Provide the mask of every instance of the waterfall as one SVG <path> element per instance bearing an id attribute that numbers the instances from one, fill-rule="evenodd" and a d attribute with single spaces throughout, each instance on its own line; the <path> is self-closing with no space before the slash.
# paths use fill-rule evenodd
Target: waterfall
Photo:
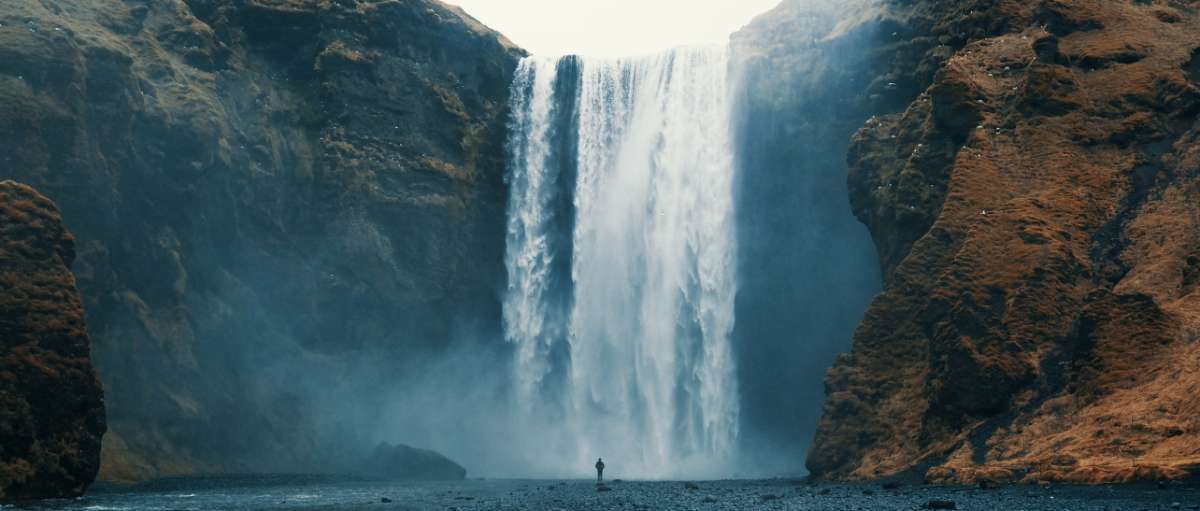
<path id="1" fill-rule="evenodd" d="M 638 478 L 720 473 L 733 454 L 738 424 L 738 391 L 730 340 L 734 317 L 736 239 L 733 214 L 734 165 L 728 49 L 688 49 L 645 58 L 614 60 L 527 57 L 520 64 L 512 85 L 507 252 L 508 287 L 503 298 L 505 336 L 515 346 L 514 386 L 520 413 L 542 420 L 547 456 L 560 461 L 563 472 L 574 473 L 605 456 L 611 471 Z"/>

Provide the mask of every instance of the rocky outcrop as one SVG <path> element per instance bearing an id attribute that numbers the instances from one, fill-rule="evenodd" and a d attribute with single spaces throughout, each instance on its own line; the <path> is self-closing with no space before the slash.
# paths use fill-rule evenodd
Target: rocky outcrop
<path id="1" fill-rule="evenodd" d="M 870 228 L 879 252 L 885 284 L 855 334 L 853 350 L 840 358 L 826 377 L 828 400 L 807 465 L 817 477 L 867 480 L 913 473 L 935 482 L 1046 480 L 1092 483 L 1185 477 L 1200 470 L 1200 342 L 1200 294 L 1196 293 L 1200 219 L 1200 65 L 1200 3 L 1183 1 L 1046 0 L 1034 2 L 996 1 L 893 3 L 888 13 L 926 36 L 914 40 L 913 51 L 897 53 L 893 73 L 909 71 L 928 86 L 902 111 L 873 118 L 856 134 L 849 152 L 851 201 L 856 215 Z"/>
<path id="2" fill-rule="evenodd" d="M 92 369 L 89 338 L 81 302 L 70 267 L 75 258 L 74 239 L 63 225 L 56 205 L 33 189 L 10 181 L 0 181 L 0 502 L 25 499 L 78 496 L 93 482 L 100 465 L 101 438 L 105 431 L 104 403 L 101 387 Z"/>
<path id="3" fill-rule="evenodd" d="M 434 451 L 420 449 L 401 444 L 382 443 L 378 445 L 364 463 L 366 475 L 389 480 L 423 480 L 427 481 L 448 480 L 463 480 L 466 476 L 466 470 L 457 463 Z"/>
<path id="4" fill-rule="evenodd" d="M 53 2 L 4 2 L 0 7 L 0 176 L 30 183 L 57 202 L 78 241 L 77 275 L 95 342 L 95 361 L 107 392 L 111 432 L 104 445 L 102 477 L 125 480 L 197 472 L 323 471 L 339 449 L 328 442 L 369 434 L 371 395 L 359 385 L 386 388 L 404 362 L 498 327 L 504 224 L 503 146 L 507 87 L 521 51 L 457 9 L 432 0 L 65 0 Z"/>

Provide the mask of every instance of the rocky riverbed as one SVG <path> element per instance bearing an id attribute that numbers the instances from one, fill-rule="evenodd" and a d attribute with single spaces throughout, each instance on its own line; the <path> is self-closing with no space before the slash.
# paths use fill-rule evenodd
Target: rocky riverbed
<path id="1" fill-rule="evenodd" d="M 731 510 L 754 509 L 785 510 L 881 510 L 950 509 L 973 510 L 1200 510 L 1200 484 L 1093 486 L 1011 486 L 992 489 L 938 486 L 826 485 L 787 480 L 745 480 L 702 482 L 639 482 L 614 480 L 600 488 L 591 480 L 474 480 L 458 482 L 393 483 L 339 478 L 286 476 L 256 477 L 193 478 L 165 480 L 129 487 L 102 485 L 81 499 L 45 502 L 15 509 L 60 510 L 173 510 L 277 509 L 342 510 L 352 509 L 470 511 L 481 510 Z"/>

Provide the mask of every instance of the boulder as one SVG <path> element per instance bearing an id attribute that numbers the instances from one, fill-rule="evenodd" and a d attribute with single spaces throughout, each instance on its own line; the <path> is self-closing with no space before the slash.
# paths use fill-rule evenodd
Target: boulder
<path id="1" fill-rule="evenodd" d="M 367 458 L 364 467 L 365 474 L 375 477 L 392 480 L 421 480 L 425 481 L 444 480 L 463 480 L 466 476 L 466 469 L 457 463 L 434 451 L 416 448 L 402 444 L 380 443 Z"/>

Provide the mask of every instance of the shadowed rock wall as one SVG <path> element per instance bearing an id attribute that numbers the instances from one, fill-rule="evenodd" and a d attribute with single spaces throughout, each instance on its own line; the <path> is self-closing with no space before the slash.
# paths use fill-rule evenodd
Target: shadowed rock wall
<path id="1" fill-rule="evenodd" d="M 79 236 L 76 270 L 92 330 L 96 363 L 107 392 L 111 432 L 105 442 L 103 478 L 130 479 L 199 472 L 332 470 L 359 436 L 369 435 L 375 407 L 362 379 L 384 389 L 403 363 L 446 348 L 453 339 L 498 332 L 504 222 L 503 145 L 507 90 L 520 50 L 456 9 L 431 0 L 65 0 L 53 2 L 3 2 L 0 12 L 0 175 L 34 184 L 61 206 L 65 223 Z"/>
<path id="2" fill-rule="evenodd" d="M 818 2 L 790 1 L 761 16 L 731 38 L 740 84 L 737 111 L 737 216 L 739 278 L 734 334 L 741 398 L 741 447 L 746 461 L 743 475 L 762 476 L 801 474 L 803 457 L 819 416 L 822 395 L 821 376 L 837 354 L 847 349 L 854 328 L 879 285 L 879 273 L 869 232 L 852 215 L 847 197 L 845 152 L 852 134 L 870 114 L 872 89 L 874 59 L 880 54 L 874 46 L 881 26 L 873 20 L 831 37 L 841 12 Z"/>

